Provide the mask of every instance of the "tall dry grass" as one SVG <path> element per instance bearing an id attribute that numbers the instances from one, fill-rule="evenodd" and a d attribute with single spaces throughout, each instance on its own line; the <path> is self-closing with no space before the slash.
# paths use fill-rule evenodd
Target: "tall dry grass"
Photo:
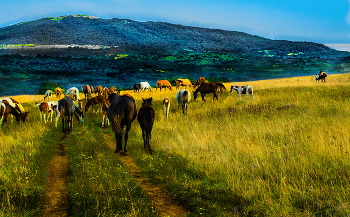
<path id="1" fill-rule="evenodd" d="M 190 103 L 188 115 L 184 116 L 175 103 L 176 90 L 159 93 L 147 93 L 133 94 L 139 105 L 141 98 L 153 96 L 157 115 L 156 122 L 153 129 L 151 146 L 155 150 L 168 153 L 175 153 L 185 158 L 192 164 L 194 169 L 199 170 L 209 177 L 220 177 L 221 181 L 218 188 L 239 194 L 242 204 L 237 203 L 241 214 L 274 215 L 316 215 L 316 214 L 341 216 L 350 214 L 350 194 L 346 191 L 350 186 L 348 169 L 350 165 L 349 159 L 350 127 L 350 89 L 348 85 L 350 78 L 349 74 L 329 76 L 326 83 L 316 83 L 313 76 L 262 81 L 247 82 L 234 84 L 251 84 L 254 88 L 254 104 L 251 98 L 244 102 L 238 102 L 238 96 L 236 92 L 219 94 L 219 101 L 212 101 L 212 93 L 206 96 L 207 103 L 200 100 Z M 169 97 L 172 103 L 169 120 L 163 117 L 161 101 L 163 97 Z M 153 160 L 140 154 L 139 158 L 151 165 Z M 195 184 L 182 180 L 183 187 L 190 186 L 195 189 Z M 136 134 L 141 135 L 136 122 L 133 126 Z M 139 139 L 135 139 L 134 143 L 140 143 Z M 222 215 L 230 215 L 224 211 Z M 228 89 L 231 84 L 226 84 Z"/>

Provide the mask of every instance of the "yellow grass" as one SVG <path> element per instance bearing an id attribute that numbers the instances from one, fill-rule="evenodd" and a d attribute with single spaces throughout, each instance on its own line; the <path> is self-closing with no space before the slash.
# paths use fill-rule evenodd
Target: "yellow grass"
<path id="1" fill-rule="evenodd" d="M 156 111 L 156 120 L 152 134 L 151 147 L 155 150 L 162 150 L 179 154 L 190 160 L 208 175 L 222 177 L 225 181 L 226 188 L 231 189 L 249 201 L 253 201 L 251 205 L 252 209 L 262 206 L 266 215 L 308 215 L 313 213 L 317 210 L 324 210 L 335 207 L 332 213 L 336 215 L 345 215 L 349 210 L 349 193 L 345 190 L 350 188 L 348 168 L 348 162 L 350 150 L 350 97 L 348 91 L 350 78 L 350 74 L 341 74 L 337 75 L 329 75 L 326 83 L 316 82 L 313 76 L 245 82 L 234 82 L 224 84 L 228 90 L 222 94 L 218 94 L 219 101 L 213 101 L 212 93 L 205 96 L 207 102 L 202 102 L 200 95 L 195 102 L 190 101 L 188 115 L 184 116 L 178 107 L 175 97 L 178 90 L 149 91 L 138 93 L 131 91 L 122 91 L 121 95 L 128 93 L 133 96 L 139 110 L 143 98 L 153 97 L 153 104 Z M 231 84 L 240 85 L 253 85 L 255 101 L 249 98 L 247 102 L 238 103 L 238 93 L 228 93 Z M 12 97 L 22 103 L 30 103 L 43 101 L 43 96 L 33 96 L 24 95 Z M 163 114 L 162 101 L 166 97 L 171 98 L 171 106 L 169 118 L 165 119 Z M 132 130 L 141 135 L 137 121 L 132 124 Z M 132 152 L 132 145 L 128 145 L 128 149 Z M 243 94 L 242 101 L 246 98 Z M 55 96 L 51 100 L 57 100 Z M 83 94 L 79 95 L 84 98 Z"/>

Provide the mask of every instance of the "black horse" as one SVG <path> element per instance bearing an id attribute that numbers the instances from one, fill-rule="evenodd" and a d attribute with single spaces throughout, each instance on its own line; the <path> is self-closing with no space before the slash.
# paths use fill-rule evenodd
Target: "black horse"
<path id="1" fill-rule="evenodd" d="M 73 125 L 73 115 L 77 117 L 75 118 L 79 121 L 77 122 L 83 123 L 84 121 L 83 116 L 84 118 L 83 112 L 78 108 L 74 105 L 73 100 L 69 97 L 65 97 L 58 101 L 58 106 L 59 116 L 55 119 L 59 119 L 58 118 L 60 115 L 62 119 L 62 126 L 63 124 L 62 131 L 68 133 L 72 131 Z"/>
<path id="2" fill-rule="evenodd" d="M 133 87 L 134 92 L 140 91 L 141 89 L 141 85 L 139 84 L 134 84 Z"/>
<path id="3" fill-rule="evenodd" d="M 142 107 L 140 109 L 137 116 L 137 119 L 139 123 L 142 130 L 142 134 L 144 142 L 144 149 L 148 150 L 151 155 L 152 153 L 152 152 L 149 141 L 151 138 L 151 133 L 153 126 L 153 125 L 155 118 L 155 112 L 152 105 L 152 96 L 151 98 L 145 99 L 143 99 Z"/>
<path id="4" fill-rule="evenodd" d="M 220 86 L 215 82 L 211 82 L 207 83 L 202 83 L 193 93 L 194 97 L 194 101 L 197 97 L 198 92 L 200 92 L 202 97 L 202 100 L 205 101 L 204 96 L 208 93 L 212 93 L 214 94 L 213 99 L 214 101 L 215 97 L 218 101 L 218 98 L 216 94 L 217 88 Z"/>
<path id="5" fill-rule="evenodd" d="M 109 95 L 110 105 L 107 111 L 107 116 L 112 126 L 112 130 L 115 134 L 117 142 L 115 153 L 119 153 L 122 149 L 122 145 L 123 129 L 126 124 L 125 140 L 124 153 L 126 153 L 126 147 L 128 138 L 128 134 L 130 130 L 132 122 L 136 119 L 137 113 L 136 105 L 134 100 L 131 96 L 127 94 L 121 96 L 114 93 Z"/>

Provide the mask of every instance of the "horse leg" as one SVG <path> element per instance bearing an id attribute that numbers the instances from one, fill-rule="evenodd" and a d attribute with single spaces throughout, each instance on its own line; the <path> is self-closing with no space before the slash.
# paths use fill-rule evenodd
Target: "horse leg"
<path id="1" fill-rule="evenodd" d="M 145 129 L 142 129 L 142 135 L 144 143 L 144 148 L 146 151 L 147 143 L 147 138 Z"/>
<path id="2" fill-rule="evenodd" d="M 128 134 L 130 130 L 131 126 L 131 122 L 127 124 L 126 127 L 125 139 L 124 152 L 126 153 L 127 152 L 126 149 L 127 142 L 128 138 Z"/>
<path id="3" fill-rule="evenodd" d="M 123 132 L 120 133 L 116 131 L 115 135 L 117 144 L 116 147 L 116 149 L 114 153 L 119 153 L 122 149 L 122 138 Z"/>
<path id="4" fill-rule="evenodd" d="M 150 146 L 151 132 L 148 132 L 147 139 L 146 137 L 147 141 L 147 145 L 149 153 L 152 154 L 151 146 Z"/>
<path id="5" fill-rule="evenodd" d="M 62 132 L 65 132 L 65 120 L 64 122 L 65 117 L 63 115 L 62 118 Z"/>
<path id="6" fill-rule="evenodd" d="M 213 92 L 214 96 L 213 95 L 213 100 L 215 100 L 215 97 L 218 101 L 218 98 L 215 92 Z"/>
<path id="7" fill-rule="evenodd" d="M 206 93 L 201 93 L 202 99 L 203 101 L 207 101 L 204 99 L 205 94 Z"/>

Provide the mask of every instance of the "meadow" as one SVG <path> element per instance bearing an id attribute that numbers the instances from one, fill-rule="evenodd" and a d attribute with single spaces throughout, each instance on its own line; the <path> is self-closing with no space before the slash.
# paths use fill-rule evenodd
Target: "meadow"
<path id="1" fill-rule="evenodd" d="M 227 91 L 218 94 L 219 100 L 214 102 L 211 94 L 206 96 L 206 103 L 199 98 L 189 103 L 188 115 L 183 115 L 176 102 L 175 97 L 178 90 L 157 91 L 138 93 L 131 91 L 123 91 L 133 96 L 139 110 L 143 98 L 153 97 L 153 104 L 156 114 L 151 143 L 154 154 L 149 156 L 144 150 L 141 130 L 137 121 L 132 124 L 127 148 L 128 153 L 142 170 L 140 174 L 176 197 L 190 212 L 188 216 L 350 216 L 349 174 L 350 112 L 350 74 L 329 75 L 326 83 L 316 83 L 313 76 L 233 83 L 237 85 L 251 84 L 254 88 L 254 103 L 251 96 L 246 102 L 244 94 L 240 103 L 238 99 L 238 94 Z M 116 141 L 109 125 L 105 131 L 100 128 L 100 116 L 88 111 L 85 115 L 85 124 L 76 124 L 66 142 L 72 175 L 68 188 L 72 212 L 72 216 L 158 216 L 157 208 L 149 201 L 146 193 L 135 182 L 127 169 L 107 145 L 104 136 L 109 136 Z M 30 112 L 28 121 L 19 124 L 15 122 L 1 126 L 0 161 L 0 216 L 38 216 L 43 204 L 46 184 L 47 166 L 54 155 L 61 134 L 61 122 L 56 129 L 53 123 L 44 124 L 40 122 L 39 111 L 34 105 L 34 101 L 42 101 L 42 96 L 23 96 L 12 97 L 23 104 L 24 108 Z M 162 101 L 165 96 L 171 99 L 170 118 L 164 119 Z M 232 83 L 226 83 L 227 90 Z"/>

